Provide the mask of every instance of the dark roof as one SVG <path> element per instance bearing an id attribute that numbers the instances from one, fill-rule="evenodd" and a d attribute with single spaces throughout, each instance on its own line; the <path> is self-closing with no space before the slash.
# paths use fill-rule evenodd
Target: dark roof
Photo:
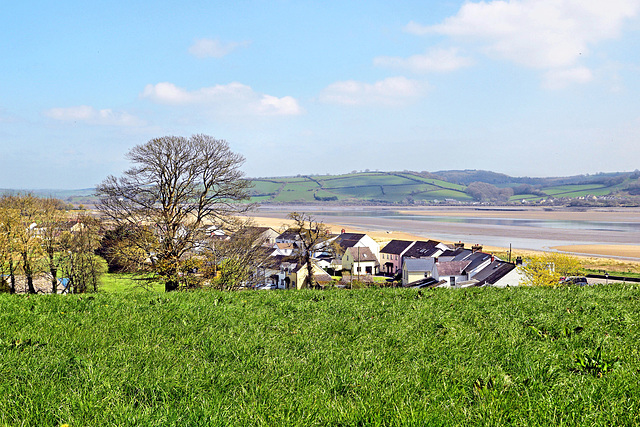
<path id="1" fill-rule="evenodd" d="M 429 257 L 438 251 L 437 246 L 439 242 L 432 240 L 427 241 L 416 241 L 414 245 L 410 247 L 404 255 L 405 258 L 414 258 Z"/>
<path id="2" fill-rule="evenodd" d="M 466 269 L 467 272 L 473 270 L 477 268 L 484 263 L 491 259 L 491 255 L 481 252 L 475 252 L 467 258 L 465 259 L 472 262 L 471 263 Z"/>
<path id="3" fill-rule="evenodd" d="M 450 261 L 446 262 L 441 262 L 436 264 L 437 270 L 439 276 L 455 276 L 459 275 L 468 267 L 471 262 L 469 261 Z"/>
<path id="4" fill-rule="evenodd" d="M 503 261 L 496 260 L 490 264 L 475 275 L 474 275 L 473 279 L 478 280 L 477 286 L 482 286 L 486 284 L 493 285 L 499 280 L 514 269 L 516 268 L 515 264 Z"/>
<path id="5" fill-rule="evenodd" d="M 344 249 L 355 246 L 359 241 L 366 235 L 361 233 L 341 233 L 334 241 Z"/>
<path id="6" fill-rule="evenodd" d="M 296 232 L 287 230 L 276 237 L 276 239 L 283 240 L 300 240 L 299 236 Z"/>
<path id="7" fill-rule="evenodd" d="M 439 284 L 440 282 L 436 279 L 432 277 L 428 277 L 430 278 L 424 278 L 404 285 L 404 287 L 422 288 L 426 288 L 433 287 Z"/>
<path id="8" fill-rule="evenodd" d="M 391 240 L 379 253 L 394 254 L 399 255 L 410 246 L 414 242 L 402 240 Z"/>
<path id="9" fill-rule="evenodd" d="M 474 251 L 467 249 L 460 248 L 455 250 L 456 253 L 452 261 L 457 261 L 468 260 L 470 256 L 472 256 Z"/>
<path id="10" fill-rule="evenodd" d="M 277 269 L 283 264 L 281 263 L 290 262 L 297 262 L 295 258 L 290 256 L 280 255 L 271 256 L 266 259 L 262 264 L 263 267 Z"/>

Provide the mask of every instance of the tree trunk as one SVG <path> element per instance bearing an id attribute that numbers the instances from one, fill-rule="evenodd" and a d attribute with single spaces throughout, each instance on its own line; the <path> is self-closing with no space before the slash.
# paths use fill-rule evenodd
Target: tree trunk
<path id="1" fill-rule="evenodd" d="M 32 269 L 27 252 L 22 252 L 23 264 L 23 269 L 26 277 L 27 285 L 27 289 L 29 294 L 35 294 L 36 291 L 33 285 L 33 273 Z"/>
<path id="2" fill-rule="evenodd" d="M 30 294 L 35 294 L 37 293 L 34 287 L 33 283 L 33 279 L 32 275 L 27 275 L 26 278 L 27 282 L 28 292 Z"/>
<path id="3" fill-rule="evenodd" d="M 174 279 L 170 279 L 170 280 L 165 281 L 165 292 L 167 292 L 176 291 L 178 288 L 178 281 Z"/>
<path id="4" fill-rule="evenodd" d="M 51 276 L 52 294 L 57 294 L 57 269 L 53 266 L 53 262 L 54 261 L 50 260 L 50 272 Z"/>
<path id="5" fill-rule="evenodd" d="M 16 289 L 15 284 L 16 286 L 15 273 L 15 269 L 12 258 L 10 258 L 9 261 L 10 281 L 10 294 L 15 294 Z"/>
<path id="6" fill-rule="evenodd" d="M 312 289 L 314 288 L 313 267 L 310 254 L 308 250 L 305 253 L 305 257 L 307 272 L 306 282 L 307 286 L 308 289 Z"/>

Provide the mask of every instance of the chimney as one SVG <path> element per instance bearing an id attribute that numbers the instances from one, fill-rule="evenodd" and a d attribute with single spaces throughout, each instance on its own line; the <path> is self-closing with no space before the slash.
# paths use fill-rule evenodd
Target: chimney
<path id="1" fill-rule="evenodd" d="M 492 253 L 491 255 L 491 262 L 494 262 L 495 261 L 495 257 Z"/>
<path id="2" fill-rule="evenodd" d="M 472 246 L 472 251 L 473 253 L 477 252 L 481 252 L 483 248 L 483 246 L 479 244 L 476 244 Z"/>
<path id="3" fill-rule="evenodd" d="M 343 229 L 345 228 L 341 229 L 341 234 L 344 234 L 345 233 L 345 229 Z"/>
<path id="4" fill-rule="evenodd" d="M 458 243 L 454 243 L 454 247 L 457 249 L 459 248 L 464 249 L 464 245 L 466 245 L 462 242 L 460 240 Z"/>
<path id="5" fill-rule="evenodd" d="M 518 265 L 522 265 L 523 263 L 522 257 L 521 256 L 517 256 L 516 259 L 515 264 Z"/>

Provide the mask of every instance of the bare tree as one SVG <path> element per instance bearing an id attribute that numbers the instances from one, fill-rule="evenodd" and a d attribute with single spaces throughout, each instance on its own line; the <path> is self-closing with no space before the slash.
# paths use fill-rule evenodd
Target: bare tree
<path id="1" fill-rule="evenodd" d="M 158 245 L 147 253 L 153 267 L 164 279 L 166 292 L 178 289 L 179 263 L 184 256 L 195 247 L 202 236 L 201 229 L 206 220 L 222 220 L 226 217 L 248 209 L 250 205 L 237 203 L 249 197 L 250 182 L 244 179 L 240 167 L 245 160 L 242 156 L 231 151 L 227 142 L 204 135 L 194 135 L 189 138 L 170 136 L 153 139 L 130 150 L 127 157 L 134 165 L 119 178 L 110 176 L 99 185 L 97 191 L 101 198 L 99 209 L 117 225 L 127 225 L 134 228 L 149 227 L 158 237 Z"/>
<path id="2" fill-rule="evenodd" d="M 0 274 L 2 274 L 2 282 L 6 283 L 5 274 L 6 270 L 9 274 L 9 291 L 12 295 L 16 290 L 16 269 L 17 265 L 14 259 L 17 249 L 16 239 L 19 222 L 18 212 L 13 205 L 14 197 L 5 195 L 0 200 Z"/>
<path id="3" fill-rule="evenodd" d="M 318 244 L 326 240 L 329 234 L 328 227 L 322 222 L 317 221 L 313 216 L 305 213 L 292 212 L 287 217 L 295 222 L 288 230 L 296 234 L 298 243 L 297 256 L 299 261 L 302 265 L 306 265 L 307 273 L 305 280 L 305 287 L 310 288 L 315 288 L 315 281 L 313 275 L 313 266 L 312 261 L 313 253 Z"/>
<path id="4" fill-rule="evenodd" d="M 42 249 L 46 255 L 47 265 L 51 278 L 52 293 L 57 294 L 59 259 L 57 255 L 60 249 L 61 241 L 67 221 L 67 215 L 60 200 L 51 198 L 46 199 L 39 199 L 38 203 L 40 207 L 39 213 L 41 226 L 40 233 Z"/>
<path id="5" fill-rule="evenodd" d="M 33 280 L 35 275 L 40 271 L 40 261 L 43 251 L 41 244 L 41 226 L 42 222 L 41 215 L 41 205 L 40 200 L 31 194 L 14 197 L 12 203 L 18 213 L 19 221 L 16 231 L 16 246 L 21 258 L 21 267 L 26 279 L 28 293 L 32 294 L 36 293 Z"/>
<path id="6" fill-rule="evenodd" d="M 106 263 L 95 254 L 102 238 L 100 220 L 87 215 L 79 215 L 76 219 L 76 224 L 61 237 L 60 245 L 64 252 L 62 268 L 68 280 L 67 291 L 73 293 L 83 293 L 88 290 L 97 291 L 100 276 L 106 271 Z"/>

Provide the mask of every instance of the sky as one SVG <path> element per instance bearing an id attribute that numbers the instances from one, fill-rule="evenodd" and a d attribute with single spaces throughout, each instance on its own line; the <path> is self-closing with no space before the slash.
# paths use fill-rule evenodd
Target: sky
<path id="1" fill-rule="evenodd" d="M 87 189 L 131 167 L 125 155 L 132 148 L 159 136 L 205 134 L 228 141 L 232 150 L 246 157 L 242 169 L 248 177 L 291 176 L 301 174 L 335 174 L 365 170 L 396 171 L 400 170 L 433 171 L 455 169 L 484 169 L 516 176 L 560 176 L 634 170 L 640 167 L 640 0 L 511 0 L 463 1 L 445 0 L 343 1 L 137 1 L 38 1 L 28 0 L 6 4 L 0 17 L 0 188 L 30 189 Z"/>

